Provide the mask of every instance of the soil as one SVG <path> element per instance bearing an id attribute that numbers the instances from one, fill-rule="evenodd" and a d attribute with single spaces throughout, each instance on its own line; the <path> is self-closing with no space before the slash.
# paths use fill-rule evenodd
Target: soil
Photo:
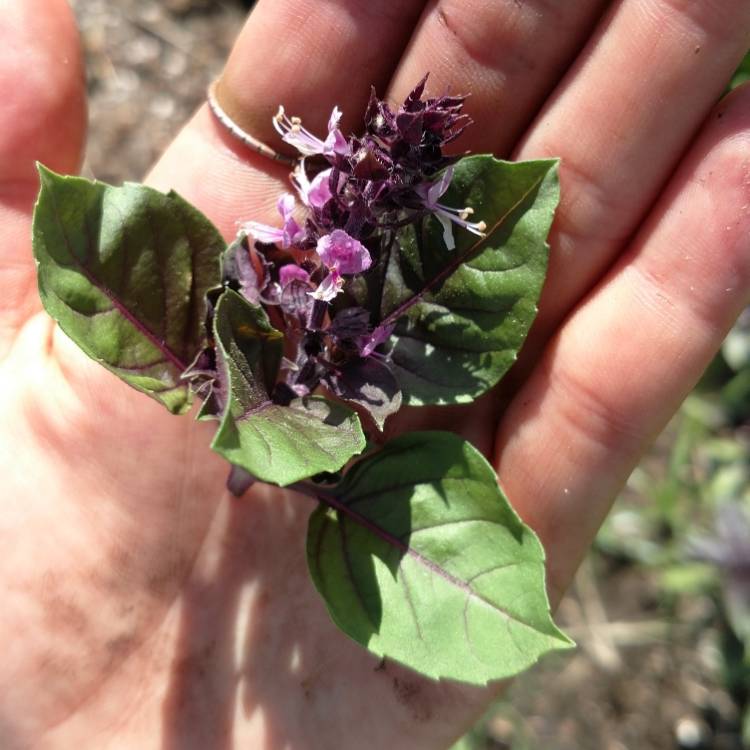
<path id="1" fill-rule="evenodd" d="M 567 625 L 580 646 L 572 655 L 548 660 L 516 681 L 507 699 L 494 708 L 474 732 L 469 747 L 504 750 L 700 750 L 739 750 L 736 709 L 728 695 L 719 687 L 719 666 L 715 610 L 711 601 L 700 597 L 671 608 L 659 602 L 651 573 L 598 555 L 588 561 L 560 612 L 563 625 Z M 83 174 L 113 183 L 141 179 L 156 158 L 204 99 L 206 87 L 220 70 L 250 3 L 228 0 L 71 0 L 80 24 L 87 57 L 90 104 L 90 134 Z"/>
<path id="2" fill-rule="evenodd" d="M 79 20 L 87 59 L 87 76 L 90 99 L 90 133 L 84 175 L 107 181 L 140 180 L 187 119 L 204 100 L 207 86 L 218 75 L 246 14 L 248 3 L 227 0 L 104 0 L 70 0 Z"/>

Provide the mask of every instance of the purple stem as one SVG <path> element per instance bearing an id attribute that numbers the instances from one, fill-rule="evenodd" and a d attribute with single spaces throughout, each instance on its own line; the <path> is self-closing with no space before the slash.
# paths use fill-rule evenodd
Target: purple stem
<path id="1" fill-rule="evenodd" d="M 334 495 L 321 488 L 311 486 L 303 482 L 288 485 L 287 489 L 295 491 L 317 500 L 348 516 L 380 538 L 405 552 L 410 552 L 409 547 L 396 537 L 382 529 L 341 501 Z"/>
<path id="2" fill-rule="evenodd" d="M 227 488 L 232 495 L 239 498 L 256 482 L 256 478 L 240 466 L 232 465 L 226 483 Z"/>
<path id="3" fill-rule="evenodd" d="M 328 304 L 326 301 L 316 299 L 313 304 L 309 315 L 307 328 L 314 330 L 319 330 L 323 323 Z"/>

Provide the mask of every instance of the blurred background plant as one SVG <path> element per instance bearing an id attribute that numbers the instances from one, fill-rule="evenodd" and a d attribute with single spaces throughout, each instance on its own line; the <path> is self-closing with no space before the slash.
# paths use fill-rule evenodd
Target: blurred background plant
<path id="1" fill-rule="evenodd" d="M 697 388 L 633 474 L 560 608 L 560 619 L 580 647 L 572 654 L 548 659 L 515 682 L 506 696 L 456 746 L 455 750 L 734 750 L 750 747 L 750 309 L 742 316 Z M 114 183 L 139 179 L 204 97 L 207 84 L 217 75 L 251 1 L 240 0 L 71 0 L 80 24 L 87 56 L 91 127 L 84 174 Z M 750 80 L 750 53 L 733 79 L 732 87 Z"/>

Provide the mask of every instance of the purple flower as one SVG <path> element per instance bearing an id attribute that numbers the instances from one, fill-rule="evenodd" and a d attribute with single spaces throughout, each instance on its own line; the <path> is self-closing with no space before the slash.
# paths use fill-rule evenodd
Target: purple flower
<path id="1" fill-rule="evenodd" d="M 332 268 L 329 273 L 321 282 L 316 290 L 308 293 L 313 299 L 329 302 L 332 300 L 342 291 L 344 280 L 336 268 Z"/>
<path id="2" fill-rule="evenodd" d="M 269 244 L 279 244 L 285 249 L 299 243 L 304 237 L 304 232 L 292 216 L 295 204 L 294 196 L 288 192 L 280 196 L 277 203 L 277 208 L 283 219 L 283 227 L 279 228 L 253 221 L 248 221 L 241 225 L 241 229 L 258 241 Z"/>
<path id="3" fill-rule="evenodd" d="M 425 207 L 434 214 L 443 227 L 443 239 L 447 249 L 452 250 L 456 248 L 451 223 L 454 223 L 481 237 L 486 236 L 486 223 L 482 221 L 473 223 L 468 221 L 468 217 L 474 212 L 469 206 L 462 209 L 454 209 L 437 202 L 447 190 L 453 178 L 453 167 L 449 166 L 444 171 L 439 179 L 431 183 L 426 182 L 416 187 L 416 192 L 422 199 Z"/>
<path id="4" fill-rule="evenodd" d="M 330 187 L 330 181 L 332 168 L 326 169 L 315 176 L 311 182 L 308 178 L 305 169 L 304 158 L 295 170 L 292 178 L 303 202 L 307 207 L 321 209 L 333 196 Z"/>
<path id="5" fill-rule="evenodd" d="M 348 156 L 350 149 L 349 144 L 347 140 L 340 131 L 339 127 L 342 114 L 338 107 L 334 107 L 328 122 L 328 135 L 324 144 L 323 156 L 330 156 L 337 155 L 344 156 Z"/>
<path id="6" fill-rule="evenodd" d="M 295 322 L 293 327 L 298 326 L 304 329 L 313 303 L 309 295 L 314 286 L 311 282 L 309 273 L 303 268 L 293 263 L 287 263 L 279 269 L 279 283 L 273 285 L 273 295 L 268 295 L 263 301 L 269 304 L 279 305 L 283 313 Z"/>
<path id="7" fill-rule="evenodd" d="M 309 273 L 302 268 L 292 263 L 281 266 L 279 273 L 279 279 L 282 289 L 285 288 L 294 281 L 306 284 L 309 282 L 310 277 Z"/>
<path id="8" fill-rule="evenodd" d="M 389 325 L 382 325 L 378 326 L 366 337 L 360 342 L 361 348 L 360 353 L 362 357 L 367 357 L 373 354 L 375 348 L 389 339 L 394 328 L 393 324 Z"/>
<path id="9" fill-rule="evenodd" d="M 289 118 L 286 114 L 283 107 L 279 107 L 277 114 L 273 119 L 273 126 L 282 137 L 283 141 L 295 147 L 299 152 L 305 156 L 321 155 L 326 157 L 347 156 L 349 152 L 349 143 L 338 128 L 342 114 L 338 107 L 334 107 L 328 123 L 328 134 L 324 142 L 315 136 L 302 126 L 300 117 Z"/>
<path id="10" fill-rule="evenodd" d="M 334 269 L 342 274 L 355 274 L 360 273 L 368 269 L 373 261 L 366 247 L 342 229 L 335 229 L 330 234 L 322 236 L 318 241 L 316 249 L 324 264 L 330 269 Z"/>
<path id="11" fill-rule="evenodd" d="M 461 113 L 465 96 L 445 96 L 427 99 L 422 99 L 427 79 L 426 75 L 408 96 L 395 113 L 387 103 L 377 98 L 373 88 L 365 117 L 366 132 L 375 138 L 388 152 L 389 157 L 402 177 L 432 175 L 455 160 L 442 154 L 443 147 L 457 138 L 471 122 L 469 117 Z"/>
<path id="12" fill-rule="evenodd" d="M 399 390 L 386 358 L 375 350 L 390 339 L 397 319 L 404 311 L 400 308 L 373 329 L 368 309 L 340 304 L 335 312 L 328 305 L 343 292 L 348 277 L 368 271 L 383 253 L 399 252 L 397 237 L 400 229 L 432 213 L 441 224 L 446 248 L 455 249 L 453 224 L 484 237 L 485 222 L 469 222 L 472 208 L 454 209 L 440 202 L 453 180 L 453 164 L 457 158 L 443 154 L 444 146 L 459 136 L 470 119 L 461 113 L 465 97 L 423 98 L 425 83 L 423 79 L 396 110 L 372 93 L 365 117 L 365 131 L 359 136 L 344 137 L 340 128 L 342 112 L 334 106 L 323 140 L 304 128 L 299 117 L 288 117 L 281 106 L 272 123 L 284 142 L 295 147 L 301 155 L 291 179 L 306 212 L 302 228 L 294 218 L 294 196 L 285 193 L 277 202 L 283 225 L 278 228 L 250 221 L 242 228 L 259 242 L 254 249 L 263 263 L 265 284 L 256 294 L 261 304 L 276 306 L 286 327 L 292 366 L 286 368 L 284 391 L 275 392 L 274 399 L 279 404 L 315 391 L 323 378 L 330 385 L 336 380 L 335 393 L 359 393 L 364 383 Z M 262 242 L 306 253 L 300 266 L 286 254 L 263 247 Z M 254 281 L 248 259 L 238 259 L 236 276 Z M 327 162 L 322 170 L 319 158 L 307 165 L 307 157 L 323 157 Z M 315 248 L 319 261 L 310 253 Z"/>

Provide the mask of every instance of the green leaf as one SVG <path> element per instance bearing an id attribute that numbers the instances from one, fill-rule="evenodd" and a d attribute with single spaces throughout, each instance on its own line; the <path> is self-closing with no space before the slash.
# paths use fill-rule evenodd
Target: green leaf
<path id="1" fill-rule="evenodd" d="M 544 581 L 544 550 L 534 533 L 520 521 L 499 488 L 494 470 L 472 445 L 452 433 L 428 432 L 403 435 L 354 465 L 338 488 L 322 490 L 322 505 L 311 515 L 306 552 L 312 577 L 338 627 L 377 656 L 389 657 L 433 678 L 449 678 L 477 684 L 512 676 L 535 662 L 546 651 L 570 648 L 571 642 L 556 627 L 551 619 Z"/>
<path id="2" fill-rule="evenodd" d="M 750 52 L 748 52 L 733 75 L 729 88 L 730 90 L 736 88 L 750 80 Z"/>
<path id="3" fill-rule="evenodd" d="M 365 439 L 357 415 L 350 409 L 320 397 L 295 398 L 287 407 L 273 403 L 269 397 L 283 352 L 283 335 L 271 326 L 263 309 L 253 305 L 232 290 L 226 290 L 216 306 L 214 322 L 217 350 L 223 361 L 226 396 L 225 412 L 211 447 L 232 463 L 245 469 L 258 479 L 284 486 L 322 472 L 335 472 L 365 447 Z"/>
<path id="4" fill-rule="evenodd" d="M 191 395 L 180 375 L 208 342 L 205 329 L 206 291 L 220 282 L 219 256 L 226 245 L 217 229 L 199 212 L 174 193 L 164 194 L 141 185 L 127 184 L 118 188 L 80 178 L 60 176 L 40 166 L 41 190 L 34 214 L 33 244 L 38 270 L 39 291 L 44 307 L 73 341 L 87 354 L 134 387 L 156 399 L 174 413 L 182 413 L 189 407 Z"/>
<path id="5" fill-rule="evenodd" d="M 398 237 L 399 253 L 392 253 L 386 277 L 381 312 L 383 318 L 397 318 L 406 307 L 408 311 L 399 321 L 391 341 L 394 370 L 409 405 L 468 403 L 496 384 L 516 358 L 533 321 L 546 272 L 549 246 L 545 243 L 559 198 L 557 160 L 510 163 L 485 155 L 466 157 L 456 164 L 453 180 L 441 202 L 454 207 L 472 206 L 472 221 L 485 221 L 488 235 L 483 239 L 455 226 L 456 249 L 450 251 L 444 246 L 442 225 L 432 216 L 419 227 L 411 225 L 401 230 Z"/>

